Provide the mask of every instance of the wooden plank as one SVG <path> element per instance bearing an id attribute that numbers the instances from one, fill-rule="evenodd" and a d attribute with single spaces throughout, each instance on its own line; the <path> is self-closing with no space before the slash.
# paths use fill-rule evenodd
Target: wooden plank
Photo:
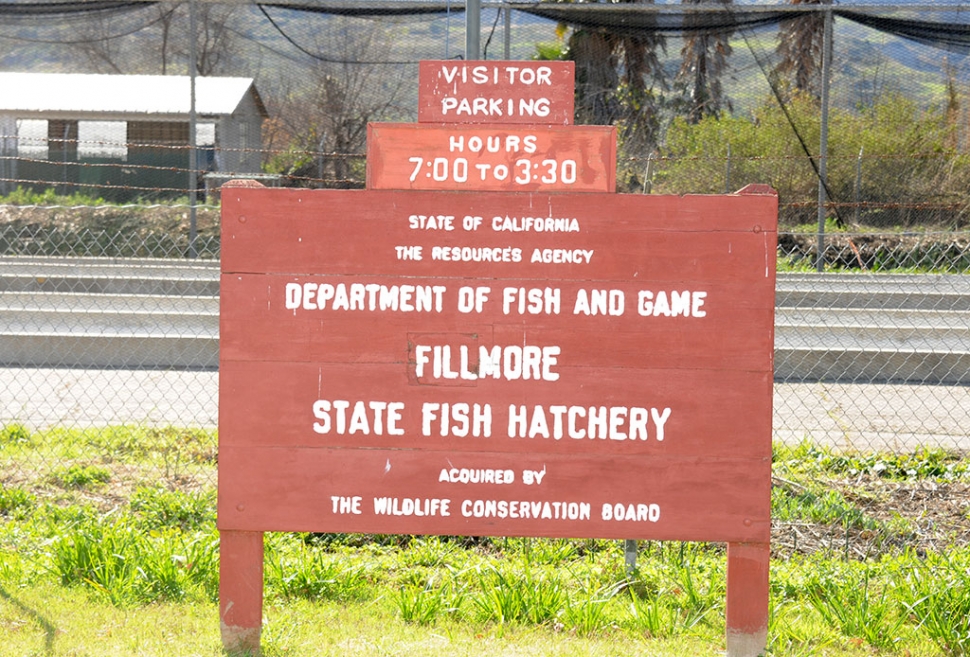
<path id="1" fill-rule="evenodd" d="M 458 124 L 450 125 L 372 123 L 368 125 L 366 187 L 371 190 L 432 190 L 514 192 L 615 192 L 616 128 L 605 126 L 507 126 Z"/>
<path id="2" fill-rule="evenodd" d="M 656 456 L 623 458 L 591 455 L 580 459 L 558 455 L 484 454 L 466 452 L 423 454 L 410 450 L 370 449 L 220 448 L 220 467 L 235 473 L 232 478 L 220 481 L 219 528 L 266 530 L 463 535 L 630 538 L 655 540 L 766 541 L 769 534 L 767 485 L 770 480 L 770 459 L 680 459 Z M 477 471 L 476 478 L 485 478 L 485 469 L 503 483 L 462 483 L 462 470 Z M 541 481 L 527 481 L 526 471 L 542 474 Z M 590 472 L 611 472 L 610 478 L 590 476 Z"/>
<path id="3" fill-rule="evenodd" d="M 221 365 L 225 385 L 220 387 L 220 447 L 242 445 L 371 448 L 380 447 L 434 450 L 471 449 L 496 452 L 575 455 L 579 459 L 591 454 L 630 456 L 639 455 L 770 457 L 770 373 L 674 370 L 612 371 L 583 368 L 563 372 L 560 381 L 486 381 L 475 387 L 443 387 L 408 384 L 403 367 L 356 364 L 321 366 L 301 363 L 244 362 L 224 361 Z M 604 414 L 616 425 L 614 430 L 592 421 Z M 332 401 L 345 400 L 350 404 L 343 412 Z M 396 415 L 393 428 L 388 424 L 391 411 Z M 314 409 L 320 399 L 331 404 Z M 595 425 L 597 438 L 593 440 L 590 425 Z M 384 407 L 371 406 L 371 402 L 389 404 Z M 338 416 L 347 423 L 341 431 Z M 610 476 L 590 471 L 590 476 Z"/>
<path id="4" fill-rule="evenodd" d="M 308 362 L 341 362 L 351 357 L 357 362 L 413 362 L 413 347 L 426 333 L 429 337 L 421 344 L 449 345 L 456 368 L 462 344 L 471 356 L 470 365 L 478 364 L 480 349 L 508 344 L 559 345 L 558 363 L 564 367 L 585 365 L 611 367 L 770 369 L 773 339 L 769 326 L 773 291 L 743 285 L 705 284 L 694 281 L 683 282 L 672 289 L 642 289 L 637 285 L 610 283 L 604 286 L 555 281 L 555 287 L 536 288 L 535 281 L 509 281 L 358 277 L 302 277 L 248 274 L 223 276 L 221 283 L 223 311 L 220 339 L 224 359 L 304 360 Z M 413 312 L 381 310 L 380 285 L 389 290 L 403 283 L 425 290 L 429 305 L 416 305 Z M 488 295 L 481 312 L 461 312 L 462 299 L 487 288 Z M 611 333 L 611 350 L 604 350 L 598 342 L 606 326 Z M 337 294 L 357 298 L 353 307 L 333 303 Z"/>
<path id="5" fill-rule="evenodd" d="M 718 205 L 706 196 L 687 197 L 616 195 L 414 193 L 383 191 L 331 191 L 321 195 L 304 190 L 234 190 L 223 197 L 223 273 L 286 273 L 463 278 L 587 280 L 674 282 L 689 280 L 749 284 L 756 292 L 774 275 L 777 198 L 728 196 Z M 558 255 L 580 253 L 579 263 L 531 262 L 537 251 L 540 258 L 552 251 Z M 563 231 L 534 231 L 535 219 L 554 219 Z M 398 248 L 421 248 L 421 260 L 400 255 Z M 459 259 L 435 259 L 433 251 L 437 245 L 449 258 L 457 248 Z M 428 225 L 428 217 L 437 217 L 439 229 L 415 228 L 411 225 Z M 494 230 L 514 224 L 522 230 Z M 461 260 L 464 251 L 478 259 Z M 495 256 L 492 262 L 481 262 L 484 255 Z M 465 230 L 466 219 L 478 228 Z M 518 248 L 519 262 L 512 261 Z"/>
<path id="6" fill-rule="evenodd" d="M 461 123 L 569 125 L 573 123 L 575 63 L 570 61 L 484 61 L 469 63 L 454 60 L 419 62 L 418 123 Z"/>
<path id="7" fill-rule="evenodd" d="M 414 319 L 400 314 L 375 326 L 377 312 L 355 316 L 302 313 L 287 321 L 283 312 L 254 312 L 244 325 L 227 318 L 220 339 L 225 359 L 288 361 L 300 360 L 320 364 L 340 364 L 351 358 L 358 364 L 402 364 L 393 372 L 410 375 L 426 385 L 449 385 L 448 380 L 457 379 L 462 385 L 477 386 L 487 377 L 477 375 L 486 355 L 490 357 L 497 347 L 500 357 L 509 357 L 514 368 L 530 353 L 509 351 L 510 344 L 540 349 L 556 373 L 576 367 L 636 369 L 734 369 L 752 371 L 771 371 L 772 353 L 753 351 L 750 347 L 771 344 L 771 335 L 759 321 L 767 311 L 752 311 L 732 324 L 729 332 L 726 318 L 703 323 L 669 322 L 640 331 L 612 327 L 620 322 L 604 322 L 610 332 L 610 350 L 602 349 L 603 329 L 587 325 L 578 329 L 533 327 L 520 324 L 489 324 L 471 321 L 433 324 L 430 317 Z M 526 369 L 517 379 L 530 379 L 532 369 Z M 422 361 L 422 373 L 416 375 L 418 360 Z M 750 325 L 750 332 L 732 330 Z M 437 367 L 442 374 L 432 376 Z"/>

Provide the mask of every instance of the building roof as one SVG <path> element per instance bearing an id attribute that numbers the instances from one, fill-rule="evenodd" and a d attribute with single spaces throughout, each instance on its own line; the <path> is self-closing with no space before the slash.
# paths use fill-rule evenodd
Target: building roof
<path id="1" fill-rule="evenodd" d="M 187 120 L 190 110 L 190 76 L 124 75 L 40 73 L 0 72 L 0 113 L 15 114 L 23 118 L 43 118 L 136 119 L 140 116 L 154 120 Z M 234 114 L 248 94 L 251 94 L 260 114 L 268 116 L 251 78 L 223 77 L 197 77 L 196 82 L 196 111 L 199 116 L 211 117 Z"/>

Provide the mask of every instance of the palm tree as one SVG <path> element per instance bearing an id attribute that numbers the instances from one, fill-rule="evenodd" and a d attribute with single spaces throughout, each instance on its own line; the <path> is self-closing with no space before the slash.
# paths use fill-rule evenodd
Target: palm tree
<path id="1" fill-rule="evenodd" d="M 775 75 L 787 80 L 790 88 L 807 93 L 817 99 L 821 99 L 821 77 L 824 29 L 824 16 L 822 12 L 807 12 L 782 22 L 779 30 L 777 52 L 781 59 L 774 71 Z M 811 5 L 830 4 L 831 0 L 788 0 L 791 5 L 813 4 Z"/>
<path id="2" fill-rule="evenodd" d="M 724 97 L 720 79 L 727 66 L 727 57 L 733 52 L 729 42 L 730 33 L 725 32 L 717 33 L 704 29 L 703 14 L 688 14 L 687 24 L 697 26 L 697 31 L 688 31 L 682 50 L 682 64 L 677 76 L 677 84 L 682 88 L 687 107 L 686 111 L 688 122 L 696 123 L 706 116 L 718 116 L 723 108 L 731 109 L 729 101 Z M 684 5 L 711 4 L 710 0 L 681 0 Z M 733 0 L 712 0 L 716 4 L 731 5 Z"/>
<path id="3" fill-rule="evenodd" d="M 666 85 L 658 52 L 665 49 L 666 39 L 660 34 L 634 36 L 617 31 L 587 29 L 581 28 L 574 31 L 568 41 L 569 58 L 576 62 L 576 118 L 579 123 L 618 125 L 625 149 L 630 155 L 647 152 L 655 146 L 659 123 L 659 107 L 663 97 L 653 89 L 665 89 Z M 653 0 L 612 0 L 617 4 L 655 4 Z"/>

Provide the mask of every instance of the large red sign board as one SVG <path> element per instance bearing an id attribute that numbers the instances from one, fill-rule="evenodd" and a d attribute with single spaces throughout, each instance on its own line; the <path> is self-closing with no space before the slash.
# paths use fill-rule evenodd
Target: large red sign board
<path id="1" fill-rule="evenodd" d="M 486 535 L 571 536 L 757 542 L 768 541 L 776 196 L 683 197 L 262 190 L 233 190 L 223 196 L 219 524 L 221 529 Z"/>
<path id="2" fill-rule="evenodd" d="M 483 61 L 467 62 L 447 60 L 443 61 L 422 61 L 419 65 L 419 88 L 418 121 L 422 123 L 448 123 L 529 124 L 568 125 L 573 124 L 575 63 L 570 61 Z"/>
<path id="3" fill-rule="evenodd" d="M 520 192 L 610 192 L 615 191 L 616 129 L 605 126 L 480 126 L 471 124 L 439 125 L 374 123 L 368 125 L 367 152 L 367 188 L 372 189 Z"/>
<path id="4" fill-rule="evenodd" d="M 262 598 L 262 532 L 272 530 L 710 540 L 727 542 L 727 655 L 749 657 L 764 650 L 767 629 L 772 353 L 777 197 L 768 189 L 748 187 L 735 197 L 656 197 L 601 194 L 614 191 L 616 138 L 613 127 L 570 126 L 573 68 L 568 63 L 422 63 L 419 124 L 369 124 L 366 192 L 266 190 L 223 191 L 220 380 L 220 604 L 225 646 L 258 651 Z"/>

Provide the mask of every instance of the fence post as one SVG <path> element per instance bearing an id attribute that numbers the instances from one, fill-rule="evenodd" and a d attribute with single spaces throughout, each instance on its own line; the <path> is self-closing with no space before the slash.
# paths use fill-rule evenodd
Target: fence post
<path id="1" fill-rule="evenodd" d="M 634 539 L 626 539 L 624 542 L 624 549 L 626 572 L 627 579 L 631 579 L 635 575 L 638 552 L 638 541 Z"/>
<path id="2" fill-rule="evenodd" d="M 727 148 L 726 162 L 725 181 L 725 185 L 724 194 L 730 194 L 732 189 L 731 178 L 731 145 L 728 141 Z"/>
<path id="3" fill-rule="evenodd" d="M 646 168 L 644 174 L 644 179 L 642 193 L 647 194 L 652 193 L 653 158 L 652 152 L 648 157 Z"/>
<path id="4" fill-rule="evenodd" d="M 858 226 L 860 219 L 860 199 L 861 191 L 862 161 L 864 149 L 864 145 L 860 150 L 857 160 L 855 185 L 854 194 L 854 223 Z"/>
<path id="5" fill-rule="evenodd" d="M 481 0 L 466 0 L 466 5 L 465 9 L 466 17 L 466 40 L 465 57 L 466 61 L 472 61 L 481 59 L 480 31 L 481 17 Z"/>
<path id="6" fill-rule="evenodd" d="M 821 273 L 824 269 L 824 251 L 826 207 L 827 163 L 829 92 L 832 52 L 833 13 L 831 7 L 824 14 L 823 61 L 822 71 L 820 145 L 818 171 L 819 175 L 818 190 L 818 226 L 816 270 Z"/>
<path id="7" fill-rule="evenodd" d="M 507 61 L 511 59 L 510 47 L 511 39 L 511 8 L 508 3 L 503 7 L 504 17 L 504 59 Z"/>
<path id="8" fill-rule="evenodd" d="M 189 51 L 190 55 L 189 68 L 190 92 L 189 123 L 189 210 L 190 218 L 188 256 L 191 260 L 197 257 L 196 245 L 197 239 L 197 187 L 198 183 L 197 172 L 196 134 L 197 130 L 196 92 L 197 50 L 196 36 L 197 32 L 195 0 L 189 0 Z"/>

